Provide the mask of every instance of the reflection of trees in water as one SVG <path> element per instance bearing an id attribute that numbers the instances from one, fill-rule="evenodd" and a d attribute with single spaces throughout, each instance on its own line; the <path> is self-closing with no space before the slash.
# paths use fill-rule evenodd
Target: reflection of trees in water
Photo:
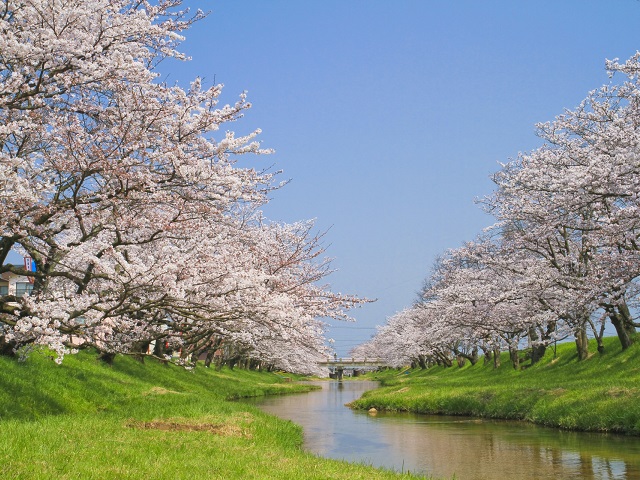
<path id="1" fill-rule="evenodd" d="M 605 459 L 597 457 L 592 457 L 592 469 L 594 478 L 599 478 L 605 480 L 616 479 L 625 479 L 640 478 L 640 470 L 636 467 L 633 472 L 627 470 L 627 466 L 624 461 L 618 460 Z"/>
<path id="2" fill-rule="evenodd" d="M 360 396 L 357 382 L 325 382 L 323 392 L 269 399 L 268 403 L 277 402 L 280 406 L 269 411 L 302 425 L 309 441 L 308 446 L 314 453 L 335 458 L 346 458 L 391 468 L 427 473 L 437 478 L 450 478 L 455 474 L 459 480 L 530 479 L 630 480 L 640 478 L 640 438 L 562 431 L 526 423 L 405 414 L 392 414 L 381 412 L 374 418 L 362 412 L 352 412 L 343 405 Z"/>
<path id="3" fill-rule="evenodd" d="M 403 453 L 406 466 L 408 457 L 416 459 L 417 469 L 437 477 L 450 477 L 454 475 L 461 480 L 475 480 L 500 478 L 521 479 L 578 479 L 627 480 L 640 478 L 640 473 L 636 465 L 640 464 L 640 439 L 633 438 L 559 431 L 524 423 L 476 420 L 465 420 L 453 417 L 424 417 L 408 415 L 401 417 L 384 414 L 381 417 L 385 438 Z"/>

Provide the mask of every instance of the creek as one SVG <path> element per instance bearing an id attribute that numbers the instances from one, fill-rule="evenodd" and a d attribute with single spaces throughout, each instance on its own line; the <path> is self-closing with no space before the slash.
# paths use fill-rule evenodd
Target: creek
<path id="1" fill-rule="evenodd" d="M 323 457 L 340 459 L 445 479 L 454 477 L 458 480 L 491 480 L 500 479 L 521 480 L 571 479 L 590 480 L 627 480 L 640 479 L 640 438 L 605 434 L 563 431 L 522 422 L 398 413 L 353 411 L 344 405 L 362 396 L 363 392 L 377 387 L 377 383 L 368 381 L 323 381 L 314 383 L 322 388 L 309 393 L 262 398 L 251 401 L 265 411 L 303 426 L 305 434 L 305 449 Z"/>

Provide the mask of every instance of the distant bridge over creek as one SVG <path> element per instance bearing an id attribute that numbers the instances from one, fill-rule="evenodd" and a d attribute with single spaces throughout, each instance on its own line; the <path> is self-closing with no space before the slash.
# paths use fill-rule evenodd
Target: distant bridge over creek
<path id="1" fill-rule="evenodd" d="M 371 359 L 367 358 L 328 358 L 326 361 L 318 362 L 318 365 L 328 367 L 330 372 L 330 377 L 340 380 L 345 376 L 356 376 L 360 373 L 377 370 L 388 365 L 378 358 Z"/>

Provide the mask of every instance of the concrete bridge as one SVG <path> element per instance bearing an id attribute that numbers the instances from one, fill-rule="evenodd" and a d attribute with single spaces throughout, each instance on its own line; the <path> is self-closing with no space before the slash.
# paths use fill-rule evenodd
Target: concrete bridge
<path id="1" fill-rule="evenodd" d="M 380 359 L 378 358 L 327 358 L 327 361 L 318 362 L 318 366 L 325 366 L 329 368 L 331 378 L 335 378 L 340 380 L 345 376 L 356 376 L 362 372 L 379 370 L 379 368 L 388 366 Z"/>

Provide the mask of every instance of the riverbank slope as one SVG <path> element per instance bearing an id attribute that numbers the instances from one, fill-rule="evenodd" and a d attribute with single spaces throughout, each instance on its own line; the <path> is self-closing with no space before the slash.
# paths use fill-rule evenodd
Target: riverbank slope
<path id="1" fill-rule="evenodd" d="M 512 367 L 506 354 L 499 369 L 480 360 L 475 366 L 453 367 L 433 367 L 425 370 L 417 369 L 403 371 L 391 370 L 374 374 L 370 377 L 382 381 L 383 387 L 366 393 L 352 404 L 353 408 L 397 411 L 526 420 L 538 424 L 567 429 L 640 435 L 640 345 L 636 344 L 623 352 L 616 339 L 605 339 L 605 354 L 594 353 L 585 361 L 578 361 L 573 343 L 558 344 L 556 356 L 551 346 L 542 361 L 531 367 L 516 371 Z M 595 343 L 589 349 L 596 351 Z"/>
<path id="2" fill-rule="evenodd" d="M 245 397 L 306 391 L 310 388 L 290 382 L 283 375 L 224 369 L 219 372 L 201 367 L 192 371 L 151 361 L 142 364 L 119 355 L 111 367 L 96 360 L 96 355 L 82 353 L 66 357 L 62 365 L 57 365 L 45 354 L 35 353 L 24 363 L 0 356 L 0 476 L 4 479 L 226 479 L 383 479 L 416 478 L 343 462 L 319 458 L 301 450 L 302 432 L 300 427 L 266 414 L 249 405 L 228 400 Z"/>

